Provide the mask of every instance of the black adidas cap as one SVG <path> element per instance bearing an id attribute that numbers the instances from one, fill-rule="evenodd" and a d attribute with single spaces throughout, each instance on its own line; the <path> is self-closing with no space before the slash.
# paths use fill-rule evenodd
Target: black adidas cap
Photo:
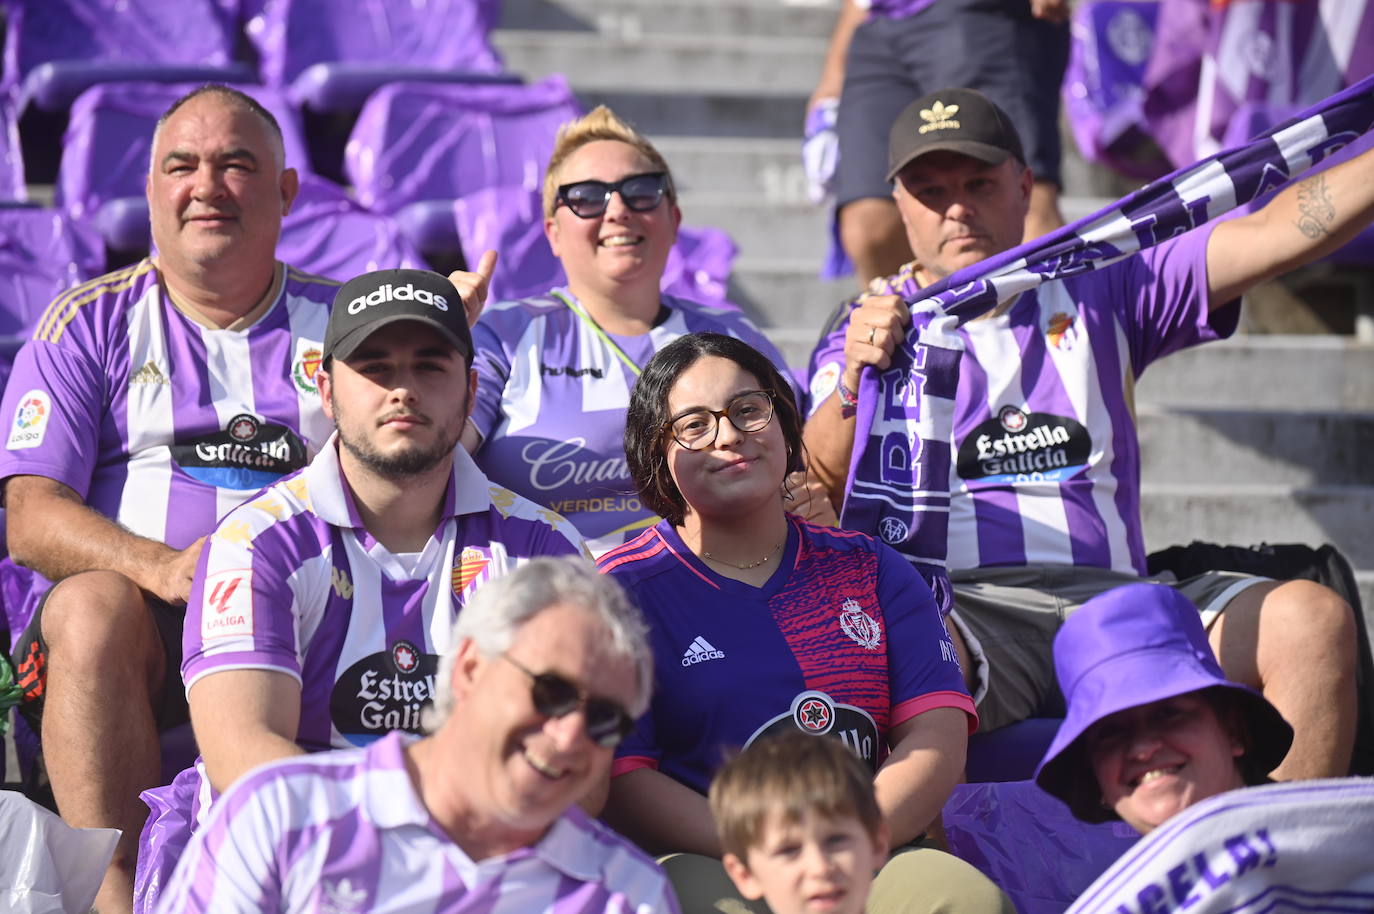
<path id="1" fill-rule="evenodd" d="M 905 166 L 926 153 L 943 150 L 964 154 L 991 165 L 999 164 L 1012 156 L 1024 163 L 1025 158 L 1018 133 L 1005 112 L 983 94 L 973 89 L 951 88 L 930 93 L 914 101 L 901 112 L 892 127 L 889 139 L 889 169 L 887 180 L 892 181 Z"/>
<path id="2" fill-rule="evenodd" d="M 371 334 L 385 326 L 400 321 L 418 321 L 433 327 L 471 363 L 473 355 L 473 344 L 462 299 L 454 286 L 442 275 L 429 271 L 410 269 L 387 269 L 364 274 L 347 281 L 336 294 L 325 334 L 323 358 L 347 359 Z"/>

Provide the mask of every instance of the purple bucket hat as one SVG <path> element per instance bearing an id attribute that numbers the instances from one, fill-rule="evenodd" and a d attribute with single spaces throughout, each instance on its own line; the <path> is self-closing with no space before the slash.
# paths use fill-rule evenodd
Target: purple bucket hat
<path id="1" fill-rule="evenodd" d="M 1067 803 L 1079 818 L 1097 823 L 1118 817 L 1095 801 L 1100 794 L 1079 740 L 1093 724 L 1116 712 L 1202 689 L 1224 688 L 1244 715 L 1248 729 L 1247 768 L 1267 773 L 1280 764 L 1293 740 L 1293 729 L 1260 693 L 1227 679 L 1210 649 L 1197 609 L 1186 597 L 1164 584 L 1137 583 L 1110 590 L 1087 601 L 1065 621 L 1053 643 L 1056 674 L 1067 705 L 1066 716 L 1037 770 L 1035 780 L 1042 789 Z M 1086 787 L 1090 790 L 1093 803 L 1074 802 Z"/>

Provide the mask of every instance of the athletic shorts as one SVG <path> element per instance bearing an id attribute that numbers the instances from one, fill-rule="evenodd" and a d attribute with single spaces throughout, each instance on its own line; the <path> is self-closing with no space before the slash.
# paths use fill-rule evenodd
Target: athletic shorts
<path id="1" fill-rule="evenodd" d="M 185 609 L 145 595 L 145 601 L 152 615 L 163 651 L 165 668 L 160 705 L 154 711 L 158 731 L 162 732 L 189 721 L 189 712 L 180 672 L 182 657 L 182 637 Z M 41 734 L 41 722 L 45 700 L 48 649 L 41 632 L 41 620 L 50 590 L 40 601 L 29 624 L 16 640 L 12 652 L 17 682 L 23 691 L 18 709 L 34 731 Z"/>
<path id="2" fill-rule="evenodd" d="M 1109 570 L 1058 565 L 983 568 L 951 573 L 955 606 L 949 617 L 966 642 L 975 668 L 970 678 L 983 733 L 1031 717 L 1063 717 L 1067 710 L 1056 680 L 1053 657 L 1053 639 L 1064 620 L 1086 600 L 1112 588 L 1143 580 L 1138 576 Z M 1166 575 L 1150 579 L 1173 587 L 1198 606 L 1205 628 L 1210 626 L 1234 597 L 1250 587 L 1271 579 L 1229 572 L 1210 572 L 1180 581 Z"/>
<path id="3" fill-rule="evenodd" d="M 1030 16 L 1028 0 L 939 0 L 911 17 L 896 19 L 876 17 L 857 27 L 850 46 L 837 124 L 840 151 L 836 177 L 837 206 L 868 197 L 890 198 L 891 187 L 887 181 L 889 132 L 899 113 L 912 101 L 930 91 L 950 87 L 976 88 L 1004 109 L 1021 136 L 1023 147 L 1036 179 L 1060 184 L 1059 96 L 1068 52 L 1068 26 L 1048 23 Z"/>

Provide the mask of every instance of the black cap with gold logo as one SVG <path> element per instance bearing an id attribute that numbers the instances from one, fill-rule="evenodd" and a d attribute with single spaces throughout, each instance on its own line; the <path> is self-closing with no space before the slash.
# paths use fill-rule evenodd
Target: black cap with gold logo
<path id="1" fill-rule="evenodd" d="M 982 93 L 972 89 L 950 88 L 930 93 L 914 101 L 901 112 L 892 127 L 889 139 L 889 169 L 887 180 L 891 181 L 906 165 L 926 153 L 942 150 L 964 154 L 994 166 L 1013 156 L 1019 161 L 1025 161 L 1020 138 L 1008 115 Z"/>

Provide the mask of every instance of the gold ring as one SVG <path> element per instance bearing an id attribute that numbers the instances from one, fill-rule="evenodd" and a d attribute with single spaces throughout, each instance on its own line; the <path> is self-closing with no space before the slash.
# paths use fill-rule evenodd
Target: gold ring
<path id="1" fill-rule="evenodd" d="M 872 325 L 870 328 L 870 332 L 868 336 L 868 344 L 873 346 L 877 327 Z"/>

